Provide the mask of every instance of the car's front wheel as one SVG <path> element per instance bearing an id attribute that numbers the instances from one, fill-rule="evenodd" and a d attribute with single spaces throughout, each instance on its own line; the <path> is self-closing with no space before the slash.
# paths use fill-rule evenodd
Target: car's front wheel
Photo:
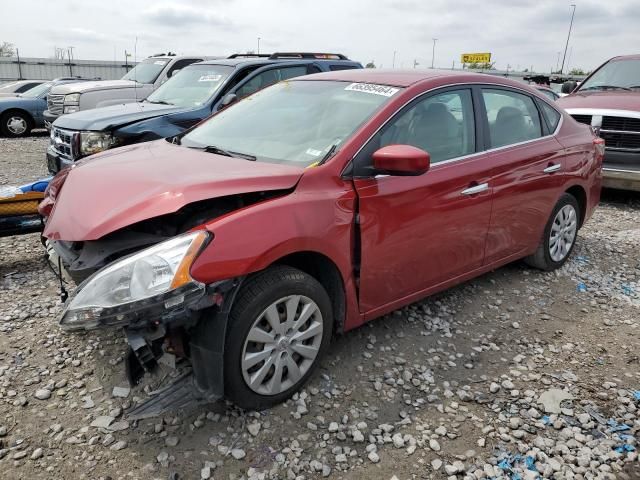
<path id="1" fill-rule="evenodd" d="M 285 400 L 302 387 L 314 371 L 330 342 L 333 319 L 330 299 L 322 285 L 313 277 L 297 269 L 286 266 L 276 266 L 263 271 L 247 281 L 238 295 L 230 314 L 225 353 L 225 396 L 241 408 L 258 410 L 272 406 Z"/>
<path id="2" fill-rule="evenodd" d="M 542 240 L 536 252 L 525 259 L 525 262 L 534 267 L 548 271 L 554 270 L 562 266 L 568 259 L 575 245 L 581 214 L 579 204 L 572 194 L 564 193 L 554 208 L 545 228 Z"/>
<path id="3" fill-rule="evenodd" d="M 4 136 L 13 137 L 20 137 L 28 135 L 30 133 L 32 126 L 32 121 L 25 113 L 19 112 L 9 112 L 0 117 L 0 131 Z"/>

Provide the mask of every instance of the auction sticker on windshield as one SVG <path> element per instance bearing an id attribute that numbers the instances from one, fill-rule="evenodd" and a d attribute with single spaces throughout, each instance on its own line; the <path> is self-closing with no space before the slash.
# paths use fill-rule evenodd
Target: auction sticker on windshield
<path id="1" fill-rule="evenodd" d="M 218 74 L 211 74 L 207 75 L 203 75 L 199 78 L 198 82 L 218 82 L 222 77 L 222 75 Z"/>
<path id="2" fill-rule="evenodd" d="M 352 83 L 345 88 L 345 90 L 352 91 L 356 91 L 390 97 L 400 90 L 397 88 L 382 85 L 363 83 Z"/>

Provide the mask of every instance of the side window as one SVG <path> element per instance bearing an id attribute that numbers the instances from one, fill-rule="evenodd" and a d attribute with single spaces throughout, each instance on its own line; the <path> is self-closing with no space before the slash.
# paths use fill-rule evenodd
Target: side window
<path id="1" fill-rule="evenodd" d="M 368 176 L 374 173 L 371 157 L 376 150 L 385 146 L 395 144 L 407 144 L 423 149 L 430 154 L 432 164 L 474 153 L 475 149 L 475 138 L 474 115 L 471 91 L 466 89 L 448 91 L 432 95 L 414 102 L 406 107 L 385 125 L 370 141 L 354 161 L 354 175 L 359 176 Z"/>
<path id="2" fill-rule="evenodd" d="M 183 59 L 176 61 L 171 67 L 167 73 L 167 78 L 169 78 L 178 71 L 187 66 L 193 63 L 199 62 L 203 60 L 200 59 Z"/>
<path id="3" fill-rule="evenodd" d="M 257 75 L 237 90 L 236 94 L 239 98 L 243 98 L 261 89 L 276 83 L 280 81 L 307 74 L 307 65 L 302 66 L 284 67 L 267 70 Z"/>
<path id="4" fill-rule="evenodd" d="M 540 102 L 542 113 L 546 121 L 549 128 L 550 132 L 555 132 L 561 117 L 560 113 L 549 105 L 543 102 Z"/>
<path id="5" fill-rule="evenodd" d="M 15 92 L 16 93 L 21 93 L 25 92 L 30 89 L 40 84 L 38 83 L 28 83 L 19 87 Z"/>
<path id="6" fill-rule="evenodd" d="M 494 148 L 517 143 L 542 137 L 542 131 L 539 113 L 533 99 L 527 95 L 503 89 L 483 89 L 482 93 L 488 119 L 491 145 Z"/>
<path id="7" fill-rule="evenodd" d="M 337 71 L 353 69 L 357 69 L 358 67 L 354 65 L 344 64 L 332 64 L 328 67 L 330 71 Z"/>

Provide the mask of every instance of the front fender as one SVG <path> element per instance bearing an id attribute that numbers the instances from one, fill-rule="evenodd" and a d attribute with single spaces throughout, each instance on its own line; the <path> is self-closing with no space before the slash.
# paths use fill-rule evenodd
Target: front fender
<path id="1" fill-rule="evenodd" d="M 342 276 L 347 302 L 347 319 L 345 329 L 351 328 L 358 317 L 355 282 L 353 274 L 354 220 L 356 197 L 351 184 L 338 178 L 329 178 L 318 175 L 312 177 L 305 174 L 293 193 L 235 211 L 202 226 L 213 233 L 214 239 L 192 265 L 191 272 L 192 278 L 207 284 L 226 279 L 246 276 L 266 268 L 287 255 L 309 251 L 322 254 L 334 263 Z"/>

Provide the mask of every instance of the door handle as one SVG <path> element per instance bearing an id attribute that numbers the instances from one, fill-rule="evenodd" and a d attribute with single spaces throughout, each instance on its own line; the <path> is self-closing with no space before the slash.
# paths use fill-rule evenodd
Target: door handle
<path id="1" fill-rule="evenodd" d="M 558 171 L 561 169 L 561 165 L 559 164 L 554 164 L 549 166 L 542 171 L 545 173 L 553 173 Z"/>
<path id="2" fill-rule="evenodd" d="M 472 195 L 480 193 L 485 191 L 488 190 L 488 183 L 483 183 L 468 188 L 462 191 L 461 194 L 466 195 Z"/>

